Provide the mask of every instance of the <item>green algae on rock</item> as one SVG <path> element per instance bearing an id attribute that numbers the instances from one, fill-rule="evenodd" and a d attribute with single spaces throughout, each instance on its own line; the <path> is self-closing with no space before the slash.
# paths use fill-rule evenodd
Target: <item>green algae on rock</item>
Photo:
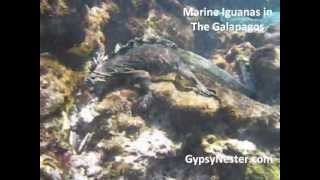
<path id="1" fill-rule="evenodd" d="M 271 164 L 250 164 L 246 167 L 245 174 L 245 180 L 280 180 L 280 167 L 279 163 L 275 163 Z"/>
<path id="2" fill-rule="evenodd" d="M 90 9 L 87 5 L 86 7 L 87 13 L 84 19 L 85 23 L 85 37 L 83 41 L 75 46 L 68 50 L 68 52 L 76 55 L 82 57 L 88 57 L 92 51 L 96 48 L 100 46 L 104 47 L 104 45 L 106 42 L 106 38 L 102 31 L 103 26 L 108 22 L 111 17 L 112 10 L 113 11 L 117 11 L 117 6 L 113 3 L 108 4 L 104 3 L 101 3 L 100 7 L 95 6 L 91 8 Z"/>
<path id="3" fill-rule="evenodd" d="M 40 58 L 40 116 L 46 116 L 59 110 L 65 110 L 65 108 L 68 108 L 68 104 L 72 100 L 73 94 L 82 77 L 81 73 L 76 72 L 69 69 L 60 63 L 53 57 L 46 55 L 42 55 Z"/>
<path id="4" fill-rule="evenodd" d="M 244 155 L 248 155 L 252 154 L 257 150 L 256 146 L 252 142 L 246 141 L 240 141 L 236 139 L 220 139 L 214 135 L 207 135 L 202 138 L 201 146 L 202 146 L 205 153 L 217 155 L 226 151 L 242 153 L 240 154 Z"/>
<path id="5" fill-rule="evenodd" d="M 105 96 L 98 104 L 96 108 L 97 111 L 100 112 L 115 114 L 119 113 L 120 112 L 130 112 L 133 104 L 137 98 L 138 96 L 137 92 L 134 91 L 129 89 L 121 89 L 109 93 L 105 95 Z"/>
<path id="6" fill-rule="evenodd" d="M 208 114 L 209 116 L 213 116 L 213 115 L 219 108 L 219 103 L 217 100 L 203 97 L 203 96 L 198 95 L 192 91 L 186 92 L 177 91 L 175 87 L 172 83 L 164 82 L 160 82 L 162 83 L 155 83 L 151 85 L 151 89 L 155 95 L 165 99 L 170 105 L 172 108 L 188 110 L 193 111 L 197 111 L 200 113 L 204 114 Z"/>
<path id="7" fill-rule="evenodd" d="M 40 0 L 40 13 L 44 14 L 48 14 L 60 16 L 67 15 L 69 12 L 70 11 L 68 5 L 69 2 L 65 0 L 56 0 L 52 1 L 48 0 Z"/>

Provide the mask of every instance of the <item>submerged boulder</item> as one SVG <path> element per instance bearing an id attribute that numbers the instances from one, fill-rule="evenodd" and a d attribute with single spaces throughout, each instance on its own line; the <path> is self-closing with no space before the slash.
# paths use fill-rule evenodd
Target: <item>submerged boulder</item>
<path id="1" fill-rule="evenodd" d="M 280 168 L 278 163 L 274 163 L 270 164 L 250 164 L 246 167 L 245 174 L 245 180 L 280 180 Z"/>
<path id="2" fill-rule="evenodd" d="M 134 138 L 129 138 L 125 137 L 120 134 L 116 135 L 111 139 L 102 141 L 97 145 L 102 148 L 103 148 L 106 153 L 106 160 L 104 164 L 105 169 L 103 173 L 102 177 L 107 179 L 124 177 L 129 178 L 140 178 L 144 179 L 147 170 L 155 161 L 169 157 L 174 156 L 177 148 L 172 140 L 168 136 L 165 132 L 160 130 L 156 128 L 150 128 L 152 129 L 147 129 Z"/>
<path id="3" fill-rule="evenodd" d="M 250 64 L 251 64 L 255 79 L 256 79 L 256 86 L 258 94 L 258 98 L 265 102 L 272 104 L 279 104 L 280 88 L 280 49 L 273 46 L 264 46 L 266 47 L 259 48 L 252 56 L 250 60 Z"/>
<path id="4" fill-rule="evenodd" d="M 175 86 L 171 83 L 162 82 L 160 83 L 156 83 L 151 85 L 151 90 L 155 95 L 157 97 L 161 99 L 162 99 L 169 104 L 170 108 L 183 110 L 188 111 L 195 111 L 199 113 L 200 114 L 207 115 L 213 117 L 219 108 L 219 101 L 213 98 L 207 98 L 197 94 L 195 92 L 191 91 L 188 92 L 178 91 Z"/>
<path id="5" fill-rule="evenodd" d="M 201 145 L 205 153 L 216 155 L 223 155 L 224 152 L 230 152 L 239 153 L 243 155 L 248 155 L 253 153 L 257 150 L 256 145 L 249 141 L 242 141 L 235 139 L 220 139 L 214 135 L 207 135 L 202 138 L 202 140 Z"/>
<path id="6" fill-rule="evenodd" d="M 50 156 L 46 155 L 41 155 L 40 158 L 40 179 L 42 180 L 49 179 L 58 180 L 62 180 L 64 176 L 63 169 L 63 168 L 59 166 L 59 162 L 54 158 Z"/>
<path id="7" fill-rule="evenodd" d="M 53 57 L 49 55 L 41 55 L 40 58 L 40 116 L 43 117 L 51 114 L 66 107 L 66 105 L 72 100 L 72 96 L 76 87 L 78 83 L 81 78 L 80 74 L 69 69 L 60 63 Z"/>

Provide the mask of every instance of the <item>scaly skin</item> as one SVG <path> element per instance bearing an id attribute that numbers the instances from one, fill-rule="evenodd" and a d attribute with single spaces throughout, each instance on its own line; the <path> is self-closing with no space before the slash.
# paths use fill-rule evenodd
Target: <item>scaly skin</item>
<path id="1" fill-rule="evenodd" d="M 104 61 L 106 56 L 99 54 L 95 60 L 98 63 L 86 80 L 88 88 L 94 90 L 90 95 L 103 99 L 103 95 L 109 87 L 116 86 L 125 82 L 131 84 L 139 84 L 145 94 L 139 102 L 135 110 L 145 112 L 152 103 L 153 97 L 152 90 L 150 90 L 150 85 L 155 79 L 172 74 L 176 74 L 174 81 L 178 81 L 179 86 L 191 85 L 195 87 L 188 88 L 182 87 L 182 89 L 192 89 L 202 95 L 217 98 L 222 105 L 226 104 L 227 110 L 233 111 L 232 108 L 236 108 L 236 112 L 239 112 L 234 119 L 257 119 L 259 122 L 265 119 L 259 116 L 260 111 L 269 116 L 265 118 L 267 122 L 274 121 L 278 122 L 279 116 L 275 118 L 268 117 L 274 114 L 272 108 L 266 107 L 258 104 L 249 98 L 243 95 L 252 96 L 252 91 L 235 79 L 229 74 L 208 60 L 191 52 L 179 48 L 173 43 L 167 40 L 159 39 L 146 40 L 136 39 L 131 41 L 126 45 L 122 47 L 110 58 Z M 217 93 L 222 97 L 217 97 L 216 93 L 211 91 L 199 80 L 201 75 L 201 80 L 210 80 L 210 82 L 216 82 L 221 85 L 216 87 L 228 88 L 242 93 L 230 93 L 235 101 L 228 102 L 228 104 L 221 100 L 225 100 L 223 93 Z M 74 129 L 80 129 L 80 132 L 86 132 L 85 127 L 81 121 L 81 117 L 79 122 L 74 125 Z M 86 134 L 81 134 L 79 138 L 84 138 Z M 254 112 L 256 106 L 259 108 Z M 73 131 L 76 135 L 79 132 Z M 254 122 L 253 127 L 257 127 Z M 233 113 L 225 113 L 228 115 Z"/>
<path id="2" fill-rule="evenodd" d="M 97 66 L 87 79 L 87 81 L 95 90 L 96 95 L 99 96 L 103 93 L 109 82 L 113 80 L 126 80 L 132 82 L 139 82 L 146 91 L 147 92 L 148 86 L 151 82 L 151 77 L 174 73 L 188 80 L 194 84 L 196 92 L 202 95 L 215 97 L 215 93 L 207 89 L 195 74 L 203 73 L 209 79 L 222 84 L 230 88 L 241 92 L 247 95 L 252 95 L 252 92 L 246 87 L 238 81 L 234 79 L 231 75 L 224 71 L 208 60 L 191 52 L 179 48 L 172 42 L 165 39 L 151 39 L 145 40 L 136 38 L 135 40 L 131 40 L 128 44 L 120 48 L 113 57 L 97 65 Z"/>

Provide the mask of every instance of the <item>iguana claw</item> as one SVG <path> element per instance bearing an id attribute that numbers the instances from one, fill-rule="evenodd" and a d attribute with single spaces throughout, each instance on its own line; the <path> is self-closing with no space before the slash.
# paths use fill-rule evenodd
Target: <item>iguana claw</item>
<path id="1" fill-rule="evenodd" d="M 208 90 L 207 88 L 199 85 L 196 87 L 199 94 L 210 97 L 216 96 L 215 92 L 213 91 Z"/>
<path id="2" fill-rule="evenodd" d="M 196 87 L 196 93 L 197 91 L 200 95 L 208 97 L 212 97 L 216 98 L 220 103 L 221 101 L 221 99 L 217 96 L 216 92 L 212 89 L 209 89 L 203 86 L 199 85 L 197 86 Z"/>
<path id="3" fill-rule="evenodd" d="M 152 102 L 153 97 L 151 92 L 148 92 L 147 94 L 143 96 L 143 97 L 138 103 L 137 109 L 142 112 L 146 112 L 151 104 Z"/>

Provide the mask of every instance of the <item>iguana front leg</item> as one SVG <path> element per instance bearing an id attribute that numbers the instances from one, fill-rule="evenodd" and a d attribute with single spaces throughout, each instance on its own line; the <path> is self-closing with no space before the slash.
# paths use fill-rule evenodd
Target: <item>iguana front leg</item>
<path id="1" fill-rule="evenodd" d="M 186 68 L 188 67 L 181 65 L 183 66 L 179 66 L 179 75 L 191 81 L 195 86 L 193 89 L 198 93 L 202 95 L 210 97 L 214 97 L 218 98 L 213 90 L 208 90 L 196 76 L 188 69 Z"/>
<path id="2" fill-rule="evenodd" d="M 150 86 L 152 82 L 151 83 L 151 78 L 150 74 L 146 71 L 142 70 L 133 70 L 123 73 L 129 78 L 126 78 L 129 84 L 133 85 L 137 84 L 140 85 L 140 89 L 144 95 L 143 96 L 143 97 L 138 100 L 137 106 L 137 110 L 141 112 L 143 112 L 147 111 L 152 102 L 153 96 L 152 92 L 149 89 Z"/>

